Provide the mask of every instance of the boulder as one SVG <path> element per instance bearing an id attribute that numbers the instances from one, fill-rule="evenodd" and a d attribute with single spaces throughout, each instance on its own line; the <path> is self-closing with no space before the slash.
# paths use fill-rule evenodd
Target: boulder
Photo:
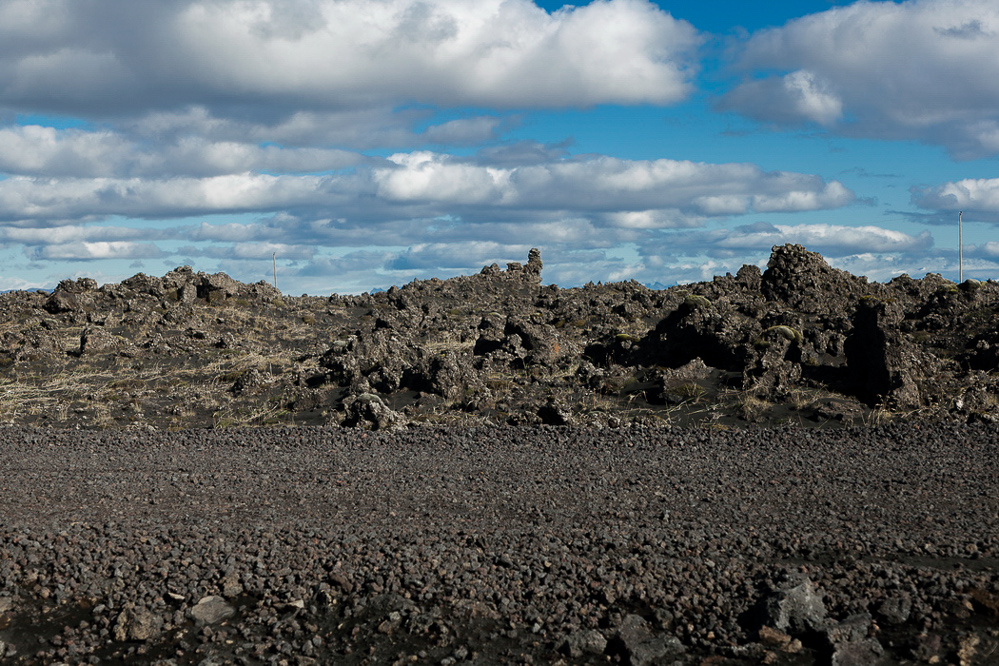
<path id="1" fill-rule="evenodd" d="M 236 612 L 235 608 L 226 602 L 224 598 L 219 596 L 208 596 L 203 598 L 194 606 L 189 609 L 188 614 L 191 619 L 199 626 L 210 625 L 216 624 L 234 616 Z"/>
<path id="2" fill-rule="evenodd" d="M 374 430 L 391 430 L 405 427 L 407 420 L 403 415 L 389 408 L 378 395 L 371 393 L 363 393 L 346 403 L 347 415 L 343 422 L 343 426 Z"/>
<path id="3" fill-rule="evenodd" d="M 763 603 L 763 625 L 768 626 L 792 635 L 820 631 L 827 623 L 827 611 L 821 596 L 810 579 L 802 575 L 794 575 Z"/>
<path id="4" fill-rule="evenodd" d="M 616 636 L 609 646 L 609 651 L 623 656 L 628 664 L 632 666 L 645 666 L 661 663 L 668 663 L 667 658 L 675 658 L 684 652 L 685 648 L 677 637 L 670 635 L 659 635 L 654 633 L 646 620 L 639 615 L 629 614 L 623 618 L 621 625 Z"/>
<path id="5" fill-rule="evenodd" d="M 61 290 L 56 290 L 49 296 L 44 305 L 44 309 L 51 314 L 59 314 L 78 310 L 80 307 L 78 300 L 73 293 Z"/>
<path id="6" fill-rule="evenodd" d="M 99 326 L 87 326 L 80 335 L 79 351 L 80 355 L 87 355 L 105 353 L 113 350 L 118 347 L 120 342 L 118 338 L 104 328 Z"/>
<path id="7" fill-rule="evenodd" d="M 838 623 L 831 623 L 823 632 L 830 649 L 830 663 L 834 666 L 866 666 L 877 662 L 884 652 L 883 648 L 877 640 L 871 637 L 872 628 L 872 617 L 866 613 L 861 613 L 849 617 Z"/>
<path id="8" fill-rule="evenodd" d="M 564 654 L 574 659 L 578 659 L 586 655 L 599 655 L 603 654 L 607 646 L 607 640 L 598 630 L 582 630 L 573 632 L 569 634 L 561 646 L 560 651 Z"/>
<path id="9" fill-rule="evenodd" d="M 154 638 L 161 633 L 163 625 L 163 618 L 147 609 L 129 605 L 118 616 L 114 629 L 114 639 L 120 642 L 131 641 L 147 641 Z"/>
<path id="10" fill-rule="evenodd" d="M 871 406 L 884 402 L 896 408 L 915 408 L 923 405 L 918 382 L 933 364 L 928 354 L 920 351 L 908 335 L 900 331 L 899 324 L 905 315 L 898 302 L 869 297 L 857 302 L 853 322 L 853 330 L 844 345 L 847 358 L 847 367 L 857 395 Z"/>

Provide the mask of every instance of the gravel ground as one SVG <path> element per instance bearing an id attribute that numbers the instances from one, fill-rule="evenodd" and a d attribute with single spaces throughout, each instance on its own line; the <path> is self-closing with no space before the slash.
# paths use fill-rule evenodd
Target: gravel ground
<path id="1" fill-rule="evenodd" d="M 316 664 L 501 663 L 750 664 L 999 663 L 999 427 L 923 424 L 836 430 L 714 430 L 534 428 L 424 429 L 371 433 L 344 429 L 298 428 L 180 432 L 0 430 L 0 663 Z"/>

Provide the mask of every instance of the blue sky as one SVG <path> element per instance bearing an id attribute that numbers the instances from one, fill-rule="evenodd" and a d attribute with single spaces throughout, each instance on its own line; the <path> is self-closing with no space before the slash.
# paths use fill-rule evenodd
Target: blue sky
<path id="1" fill-rule="evenodd" d="M 773 245 L 794 242 L 823 253 L 832 265 L 881 281 L 902 273 L 958 276 L 957 215 L 964 211 L 964 277 L 999 278 L 999 46 L 999 6 L 992 0 L 714 2 L 606 0 L 577 5 L 521 0 L 3 0 L 0 4 L 0 290 L 51 286 L 70 276 L 116 282 L 140 271 L 158 276 L 181 264 L 247 281 L 270 280 L 276 254 L 279 288 L 289 293 L 348 293 L 477 271 L 485 264 L 525 260 L 530 247 L 542 248 L 545 282 L 566 286 L 627 279 L 670 285 L 737 271 L 746 262 L 764 266 Z"/>

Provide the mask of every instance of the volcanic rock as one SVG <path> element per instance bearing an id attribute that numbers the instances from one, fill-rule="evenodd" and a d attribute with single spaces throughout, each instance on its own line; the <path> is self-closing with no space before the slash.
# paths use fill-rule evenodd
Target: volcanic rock
<path id="1" fill-rule="evenodd" d="M 390 409 L 378 395 L 371 393 L 363 393 L 346 404 L 347 410 L 347 415 L 343 422 L 345 427 L 355 427 L 374 430 L 391 430 L 404 427 L 408 420 L 396 411 Z"/>
<path id="2" fill-rule="evenodd" d="M 795 245 L 774 247 L 766 272 L 753 265 L 702 283 L 653 290 L 633 281 L 565 289 L 541 283 L 543 263 L 536 248 L 523 263 L 487 266 L 474 275 L 416 281 L 375 294 L 285 297 L 269 283 L 243 284 L 222 273 L 207 275 L 185 265 L 156 278 L 142 274 L 98 288 L 89 278 L 62 281 L 54 292 L 11 292 L 0 296 L 0 371 L 17 408 L 3 413 L 9 423 L 37 425 L 174 428 L 192 426 L 347 423 L 373 428 L 372 411 L 355 400 L 367 392 L 413 423 L 738 425 L 791 423 L 843 427 L 906 414 L 964 421 L 999 420 L 999 338 L 994 323 L 999 314 L 999 284 L 991 281 L 954 284 L 933 273 L 919 280 L 904 275 L 880 285 L 830 267 L 820 255 Z"/>
<path id="3" fill-rule="evenodd" d="M 226 602 L 223 597 L 215 596 L 205 596 L 198 603 L 189 609 L 188 614 L 199 626 L 216 624 L 234 616 L 236 612 L 235 608 Z"/>
<path id="4" fill-rule="evenodd" d="M 827 624 L 827 611 L 821 597 L 811 580 L 803 576 L 793 576 L 764 603 L 764 611 L 763 624 L 794 635 L 821 630 Z"/>
<path id="5" fill-rule="evenodd" d="M 923 403 L 918 384 L 931 361 L 915 347 L 907 335 L 898 329 L 904 315 L 900 303 L 873 298 L 865 298 L 857 303 L 853 329 L 845 344 L 848 366 L 859 397 L 872 405 L 886 401 L 901 409 L 917 407 Z"/>

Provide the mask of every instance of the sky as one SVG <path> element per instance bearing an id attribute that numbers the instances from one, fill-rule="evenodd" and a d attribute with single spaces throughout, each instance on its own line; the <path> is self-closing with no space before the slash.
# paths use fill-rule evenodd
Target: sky
<path id="1" fill-rule="evenodd" d="M 182 265 L 251 282 L 275 280 L 286 294 L 358 293 L 422 279 L 476 273 L 486 264 L 525 261 L 530 247 L 542 249 L 544 283 L 566 287 L 625 280 L 665 286 L 734 273 L 744 264 L 766 265 L 772 246 L 793 242 L 823 254 L 831 265 L 882 282 L 901 274 L 988 279 L 999 277 L 999 6 L 994 0 L 907 0 L 903 2 L 847 2 L 836 0 L 597 0 L 576 6 L 533 0 L 0 0 L 0 290 L 54 287 L 62 279 L 84 277 L 114 283 L 140 272 L 157 276 Z"/>

